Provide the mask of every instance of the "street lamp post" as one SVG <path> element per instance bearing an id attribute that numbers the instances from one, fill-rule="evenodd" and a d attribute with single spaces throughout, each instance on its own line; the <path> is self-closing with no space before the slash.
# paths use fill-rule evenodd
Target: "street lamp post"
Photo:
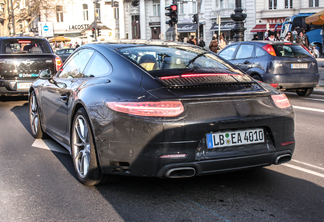
<path id="1" fill-rule="evenodd" d="M 236 0 L 235 3 L 235 7 L 234 14 L 231 14 L 231 17 L 235 24 L 233 29 L 232 29 L 235 34 L 234 35 L 234 42 L 239 42 L 244 41 L 244 32 L 246 29 L 244 26 L 243 22 L 247 16 L 246 14 L 242 13 L 241 2 L 241 0 Z"/>
<path id="2" fill-rule="evenodd" d="M 96 42 L 97 40 L 97 32 L 96 34 L 97 30 L 97 24 L 96 19 L 97 21 L 96 5 L 99 1 L 100 0 L 95 0 L 93 1 L 94 5 L 94 38 Z"/>

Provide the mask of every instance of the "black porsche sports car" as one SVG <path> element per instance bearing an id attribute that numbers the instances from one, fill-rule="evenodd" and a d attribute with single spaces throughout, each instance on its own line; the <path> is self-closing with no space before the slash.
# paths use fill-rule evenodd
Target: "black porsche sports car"
<path id="1" fill-rule="evenodd" d="M 32 85 L 29 92 L 29 112 L 31 129 L 34 137 L 41 138 L 47 134 L 67 149 L 71 154 L 78 179 L 86 185 L 94 185 L 110 179 L 115 175 L 130 175 L 134 176 L 179 178 L 258 167 L 290 161 L 295 147 L 293 110 L 286 96 L 269 85 L 255 80 L 221 58 L 210 52 L 201 48 L 186 44 L 157 41 L 133 41 L 87 44 L 75 50 L 60 70 L 55 75 L 49 68 L 41 71 L 38 79 Z"/>

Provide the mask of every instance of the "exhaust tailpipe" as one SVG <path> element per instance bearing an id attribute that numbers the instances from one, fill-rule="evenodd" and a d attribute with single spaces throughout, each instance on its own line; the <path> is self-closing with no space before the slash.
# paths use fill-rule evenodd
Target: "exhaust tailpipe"
<path id="1" fill-rule="evenodd" d="M 182 178 L 191 177 L 195 176 L 196 172 L 195 168 L 191 167 L 183 167 L 181 168 L 177 168 L 169 169 L 165 174 L 166 177 L 171 178 Z"/>
<path id="2" fill-rule="evenodd" d="M 291 159 L 291 154 L 285 154 L 278 156 L 275 161 L 275 164 L 282 164 L 290 161 Z"/>

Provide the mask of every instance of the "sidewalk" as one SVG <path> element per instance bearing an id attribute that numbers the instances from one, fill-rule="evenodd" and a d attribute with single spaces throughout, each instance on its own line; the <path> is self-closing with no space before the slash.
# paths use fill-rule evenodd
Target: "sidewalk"
<path id="1" fill-rule="evenodd" d="M 320 78 L 319 81 L 318 86 L 314 89 L 313 94 L 319 94 L 324 95 L 324 58 L 317 58 L 318 66 Z"/>

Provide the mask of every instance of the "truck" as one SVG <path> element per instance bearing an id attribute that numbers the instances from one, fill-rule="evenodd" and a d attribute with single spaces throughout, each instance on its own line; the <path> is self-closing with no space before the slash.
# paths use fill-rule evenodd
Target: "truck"
<path id="1" fill-rule="evenodd" d="M 323 50 L 322 27 L 321 25 L 306 24 L 305 19 L 305 18 L 314 14 L 315 13 L 299 13 L 299 14 L 289 17 L 286 18 L 282 24 L 280 35 L 280 39 L 284 39 L 288 31 L 293 31 L 296 29 L 297 32 L 302 31 L 300 30 L 305 29 L 307 35 L 309 40 L 309 43 L 313 43 L 314 44 L 318 47 L 320 52 L 324 51 Z"/>
<path id="2" fill-rule="evenodd" d="M 50 68 L 54 72 L 58 71 L 62 64 L 61 58 L 54 53 L 49 43 L 45 38 L 23 36 L 25 37 L 0 37 L 0 96 L 17 95 L 27 95 L 31 84 L 34 80 L 38 78 L 38 73 L 45 68 Z"/>

